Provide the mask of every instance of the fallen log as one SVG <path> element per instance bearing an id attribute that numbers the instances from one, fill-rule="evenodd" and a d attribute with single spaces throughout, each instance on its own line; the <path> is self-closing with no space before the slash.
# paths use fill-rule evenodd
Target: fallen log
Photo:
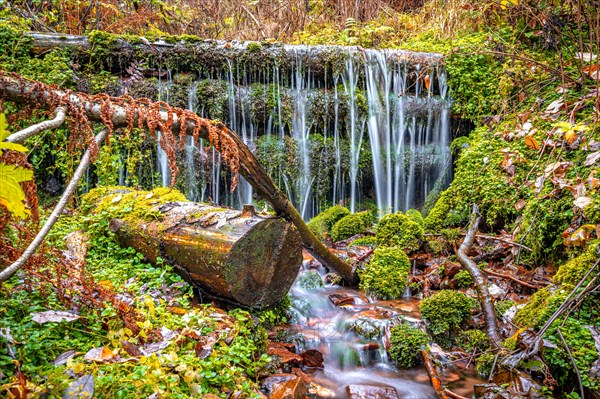
<path id="1" fill-rule="evenodd" d="M 274 305 L 286 295 L 293 283 L 302 263 L 302 243 L 300 235 L 293 224 L 280 218 L 267 215 L 257 215 L 250 206 L 241 211 L 214 207 L 209 205 L 190 202 L 169 202 L 152 207 L 152 221 L 135 214 L 111 220 L 109 226 L 120 246 L 133 248 L 144 256 L 151 264 L 158 265 L 163 262 L 174 267 L 185 280 L 199 289 L 202 294 L 233 305 L 256 309 L 263 309 Z M 148 192 L 138 192 L 139 202 L 145 201 Z M 123 193 L 113 193 L 108 199 L 112 201 Z M 134 190 L 126 195 L 137 195 Z"/>
<path id="2" fill-rule="evenodd" d="M 173 107 L 166 108 L 164 104 L 151 102 L 139 103 L 125 97 L 115 98 L 104 96 L 90 96 L 83 93 L 76 93 L 65 91 L 37 82 L 27 81 L 15 75 L 6 73 L 0 70 L 0 99 L 8 100 L 21 104 L 54 110 L 59 106 L 67 106 L 71 114 L 83 116 L 91 121 L 101 122 L 114 129 L 121 127 L 137 127 L 163 131 L 168 130 L 173 134 L 192 135 L 208 140 L 228 159 L 237 159 L 235 175 L 238 167 L 241 174 L 252 186 L 259 197 L 265 199 L 273 208 L 278 215 L 292 222 L 297 228 L 305 247 L 320 263 L 338 273 L 347 284 L 356 286 L 357 280 L 353 267 L 331 253 L 307 226 L 301 216 L 283 192 L 277 188 L 275 184 L 252 152 L 239 137 L 222 123 L 201 118 L 191 112 Z M 19 267 L 11 268 L 11 274 Z"/>

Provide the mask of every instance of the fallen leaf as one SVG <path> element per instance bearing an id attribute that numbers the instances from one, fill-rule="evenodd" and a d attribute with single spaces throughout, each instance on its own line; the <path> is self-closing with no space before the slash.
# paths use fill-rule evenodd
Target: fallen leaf
<path id="1" fill-rule="evenodd" d="M 92 375 L 84 375 L 71 383 L 65 391 L 62 396 L 63 399 L 90 399 L 93 397 L 95 384 L 94 383 L 94 379 Z"/>
<path id="2" fill-rule="evenodd" d="M 47 311 L 43 312 L 37 312 L 32 314 L 32 320 L 40 324 L 43 324 L 49 322 L 58 322 L 65 321 L 69 322 L 82 318 L 78 315 L 70 312 L 64 311 Z"/>
<path id="3" fill-rule="evenodd" d="M 600 80 L 600 68 L 597 63 L 593 65 L 590 65 L 583 68 L 583 72 L 590 78 L 593 80 Z"/>
<path id="4" fill-rule="evenodd" d="M 564 173 L 565 174 L 567 169 L 572 165 L 572 162 L 555 162 L 547 165 L 544 171 L 546 177 L 550 175 L 553 175 L 557 177 L 564 177 Z"/>
<path id="5" fill-rule="evenodd" d="M 593 200 L 589 197 L 583 196 L 585 197 L 581 197 L 577 198 L 574 202 L 574 205 L 583 210 L 593 202 Z"/>
<path id="6" fill-rule="evenodd" d="M 103 346 L 105 347 L 99 347 L 90 349 L 84 356 L 84 360 L 91 362 L 105 363 L 115 359 L 116 355 L 110 348 Z"/>
<path id="7" fill-rule="evenodd" d="M 425 86 L 428 91 L 430 90 L 431 82 L 431 80 L 429 74 L 426 74 L 424 78 L 424 82 Z"/>
<path id="8" fill-rule="evenodd" d="M 519 199 L 515 205 L 515 209 L 518 211 L 522 210 L 526 205 L 526 203 L 523 199 Z"/>
<path id="9" fill-rule="evenodd" d="M 600 151 L 598 151 L 591 154 L 590 154 L 586 157 L 586 161 L 584 162 L 584 166 L 588 167 L 594 165 L 599 159 L 600 161 Z"/>
<path id="10" fill-rule="evenodd" d="M 569 144 L 573 144 L 579 137 L 579 135 L 573 130 L 569 130 L 564 134 L 564 138 Z"/>
<path id="11" fill-rule="evenodd" d="M 69 360 L 74 357 L 75 353 L 75 351 L 74 350 L 70 350 L 68 351 L 63 353 L 58 356 L 57 357 L 52 363 L 55 366 L 66 364 L 68 360 Z"/>
<path id="12" fill-rule="evenodd" d="M 117 196 L 113 198 L 111 202 L 113 203 L 117 203 L 122 199 L 122 195 L 121 194 L 117 195 Z"/>
<path id="13" fill-rule="evenodd" d="M 547 108 L 545 113 L 554 114 L 558 113 L 563 106 L 564 104 L 563 100 L 562 98 L 552 102 Z"/>
<path id="14" fill-rule="evenodd" d="M 143 353 L 133 344 L 127 341 L 122 341 L 121 343 L 123 347 L 128 354 L 133 357 L 139 357 L 143 356 Z"/>
<path id="15" fill-rule="evenodd" d="M 538 150 L 540 149 L 540 145 L 539 144 L 533 136 L 526 136 L 524 140 L 525 140 L 525 144 L 531 149 Z"/>
<path id="16" fill-rule="evenodd" d="M 597 56 L 596 54 L 584 52 L 577 52 L 575 55 L 577 56 L 575 57 L 585 62 L 590 62 L 596 60 Z"/>

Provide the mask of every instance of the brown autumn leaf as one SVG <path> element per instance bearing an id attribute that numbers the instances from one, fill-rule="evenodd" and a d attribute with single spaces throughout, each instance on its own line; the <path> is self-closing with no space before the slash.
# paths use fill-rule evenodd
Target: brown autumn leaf
<path id="1" fill-rule="evenodd" d="M 515 205 L 515 209 L 518 211 L 522 210 L 526 205 L 526 203 L 523 199 L 519 199 Z"/>
<path id="2" fill-rule="evenodd" d="M 540 146 L 536 139 L 532 136 L 526 136 L 524 140 L 525 140 L 525 144 L 531 149 L 538 150 L 540 149 Z"/>
<path id="3" fill-rule="evenodd" d="M 425 86 L 428 91 L 430 90 L 431 82 L 431 80 L 429 74 L 426 74 L 424 78 L 424 82 Z"/>
<path id="4" fill-rule="evenodd" d="M 587 179 L 587 184 L 590 189 L 595 189 L 599 187 L 600 187 L 600 179 L 596 178 L 595 175 L 596 171 L 595 170 L 591 172 Z"/>

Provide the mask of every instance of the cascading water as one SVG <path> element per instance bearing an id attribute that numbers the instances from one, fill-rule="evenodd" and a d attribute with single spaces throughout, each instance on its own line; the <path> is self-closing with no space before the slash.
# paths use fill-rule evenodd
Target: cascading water
<path id="1" fill-rule="evenodd" d="M 275 181 L 286 193 L 306 220 L 328 205 L 344 202 L 353 212 L 365 208 L 365 201 L 372 200 L 382 213 L 421 207 L 434 187 L 442 187 L 449 182 L 450 102 L 447 95 L 446 73 L 433 56 L 419 64 L 408 61 L 396 50 L 365 50 L 337 47 L 330 51 L 338 60 L 330 70 L 319 71 L 311 60 L 326 50 L 320 47 L 300 46 L 283 46 L 281 50 L 288 61 L 261 68 L 248 66 L 248 60 L 227 59 L 222 67 L 201 69 L 186 89 L 188 94 L 187 106 L 202 116 L 226 121 L 229 125 L 257 155 Z M 192 170 L 186 174 L 186 192 L 198 199 L 211 200 L 215 203 L 236 207 L 253 201 L 251 185 L 241 179 L 235 192 L 230 193 L 228 169 L 222 166 L 220 155 L 213 150 L 202 148 L 206 143 L 195 143 L 197 152 L 188 147 L 180 160 Z M 160 99 L 170 101 L 174 84 L 170 73 L 159 84 Z M 169 184 L 169 173 L 164 152 L 158 149 L 159 169 L 163 184 Z"/>

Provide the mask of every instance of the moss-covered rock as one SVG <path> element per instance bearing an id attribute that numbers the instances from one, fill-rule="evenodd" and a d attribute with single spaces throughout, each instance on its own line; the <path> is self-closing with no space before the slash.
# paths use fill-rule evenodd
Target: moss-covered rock
<path id="1" fill-rule="evenodd" d="M 460 270 L 454 277 L 455 280 L 459 288 L 468 288 L 473 285 L 473 280 L 471 276 L 467 270 Z"/>
<path id="2" fill-rule="evenodd" d="M 424 220 L 422 215 L 420 211 L 416 209 L 410 209 L 406 211 L 406 216 L 407 216 L 413 221 L 422 226 L 424 222 Z"/>
<path id="3" fill-rule="evenodd" d="M 330 233 L 331 229 L 335 223 L 344 217 L 350 214 L 350 211 L 345 207 L 338 205 L 329 208 L 323 211 L 309 221 L 307 225 L 309 228 L 318 238 L 323 239 Z"/>
<path id="4" fill-rule="evenodd" d="M 371 212 L 366 211 L 350 214 L 342 218 L 334 224 L 331 230 L 331 237 L 334 241 L 338 241 L 346 239 L 363 232 L 372 225 L 373 221 Z"/>
<path id="5" fill-rule="evenodd" d="M 422 318 L 426 321 L 427 328 L 436 342 L 449 347 L 453 341 L 457 331 L 463 326 L 470 317 L 471 309 L 476 308 L 476 303 L 473 299 L 458 291 L 446 290 L 441 290 L 430 297 L 423 300 L 420 305 L 420 310 Z"/>
<path id="6" fill-rule="evenodd" d="M 424 349 L 428 342 L 428 335 L 420 329 L 404 323 L 394 326 L 390 331 L 390 342 L 391 346 L 389 352 L 390 358 L 401 368 L 410 368 L 416 365 L 421 357 L 420 351 Z"/>
<path id="7" fill-rule="evenodd" d="M 377 244 L 380 246 L 396 246 L 408 253 L 412 252 L 418 249 L 424 236 L 424 231 L 421 226 L 406 215 L 399 213 L 388 214 L 382 217 L 376 227 L 376 232 Z"/>
<path id="8" fill-rule="evenodd" d="M 490 348 L 490 342 L 489 338 L 486 333 L 480 330 L 468 330 L 461 333 L 458 340 L 460 347 L 468 353 L 472 354 L 484 352 Z"/>
<path id="9" fill-rule="evenodd" d="M 365 246 L 372 247 L 377 245 L 377 241 L 375 236 L 364 236 L 366 237 L 361 237 L 354 240 L 348 245 L 348 247 L 357 246 Z"/>
<path id="10" fill-rule="evenodd" d="M 320 288 L 324 286 L 323 281 L 319 273 L 314 270 L 310 270 L 301 274 L 298 279 L 298 285 L 302 288 L 309 290 L 312 290 Z"/>
<path id="11" fill-rule="evenodd" d="M 379 247 L 374 251 L 370 262 L 363 270 L 359 272 L 360 282 L 360 288 L 364 290 L 368 293 L 382 299 L 394 299 L 402 296 L 407 285 L 411 266 L 408 257 L 401 248 L 394 247 Z"/>

